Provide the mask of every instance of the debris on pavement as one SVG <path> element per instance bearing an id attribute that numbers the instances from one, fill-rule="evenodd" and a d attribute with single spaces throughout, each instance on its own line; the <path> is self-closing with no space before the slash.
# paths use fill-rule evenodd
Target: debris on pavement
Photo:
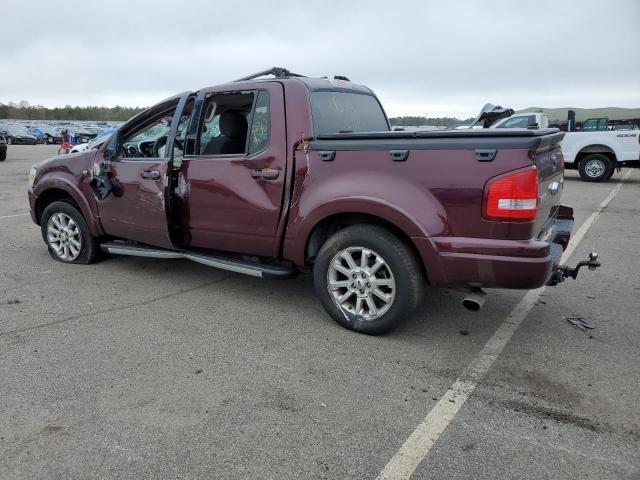
<path id="1" fill-rule="evenodd" d="M 580 315 L 573 315 L 564 317 L 568 322 L 583 332 L 587 329 L 594 329 L 595 327 L 592 322 L 592 321 L 587 318 Z"/>

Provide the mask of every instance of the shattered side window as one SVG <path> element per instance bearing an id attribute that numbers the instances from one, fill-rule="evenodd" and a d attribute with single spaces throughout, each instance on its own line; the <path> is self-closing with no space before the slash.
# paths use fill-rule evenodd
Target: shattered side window
<path id="1" fill-rule="evenodd" d="M 269 95 L 267 91 L 260 91 L 258 94 L 252 119 L 252 123 L 250 132 L 248 153 L 250 155 L 265 149 L 269 142 L 270 127 L 269 108 Z"/>

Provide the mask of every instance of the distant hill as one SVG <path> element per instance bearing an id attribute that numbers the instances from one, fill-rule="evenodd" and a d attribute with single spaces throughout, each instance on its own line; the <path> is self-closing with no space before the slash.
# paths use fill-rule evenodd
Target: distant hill
<path id="1" fill-rule="evenodd" d="M 622 120 L 640 118 L 640 108 L 630 108 L 608 107 L 587 109 L 567 107 L 559 108 L 552 108 L 530 107 L 517 112 L 535 112 L 544 113 L 549 119 L 550 123 L 562 122 L 566 122 L 569 109 L 576 111 L 576 121 L 581 122 L 589 118 L 594 118 L 607 117 L 612 120 Z"/>

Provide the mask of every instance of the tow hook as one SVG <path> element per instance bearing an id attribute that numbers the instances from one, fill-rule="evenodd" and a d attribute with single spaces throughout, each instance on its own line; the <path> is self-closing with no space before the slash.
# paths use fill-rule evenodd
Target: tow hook
<path id="1" fill-rule="evenodd" d="M 594 251 L 589 254 L 589 260 L 581 261 L 573 268 L 565 265 L 557 265 L 554 269 L 553 273 L 547 285 L 552 286 L 559 284 L 567 278 L 577 279 L 580 268 L 587 266 L 589 270 L 593 271 L 602 265 L 598 260 L 598 254 Z"/>

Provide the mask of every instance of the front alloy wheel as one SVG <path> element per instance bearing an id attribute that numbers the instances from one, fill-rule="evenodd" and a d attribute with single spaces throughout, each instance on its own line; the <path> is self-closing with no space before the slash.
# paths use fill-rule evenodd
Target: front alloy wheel
<path id="1" fill-rule="evenodd" d="M 67 262 L 71 262 L 78 258 L 82 249 L 83 240 L 80 228 L 70 216 L 61 212 L 57 212 L 50 217 L 47 223 L 47 242 L 49 246 L 60 259 Z"/>
<path id="2" fill-rule="evenodd" d="M 338 252 L 331 261 L 327 276 L 327 287 L 337 306 L 345 312 L 362 318 L 366 320 L 374 320 L 385 314 L 392 305 L 395 297 L 395 279 L 392 271 L 381 255 L 371 249 L 359 247 L 349 247 Z"/>
<path id="3" fill-rule="evenodd" d="M 98 260 L 100 253 L 98 239 L 92 236 L 85 219 L 77 205 L 68 200 L 61 200 L 49 204 L 42 213 L 41 224 L 42 236 L 52 257 L 56 260 L 64 263 L 89 264 Z"/>

